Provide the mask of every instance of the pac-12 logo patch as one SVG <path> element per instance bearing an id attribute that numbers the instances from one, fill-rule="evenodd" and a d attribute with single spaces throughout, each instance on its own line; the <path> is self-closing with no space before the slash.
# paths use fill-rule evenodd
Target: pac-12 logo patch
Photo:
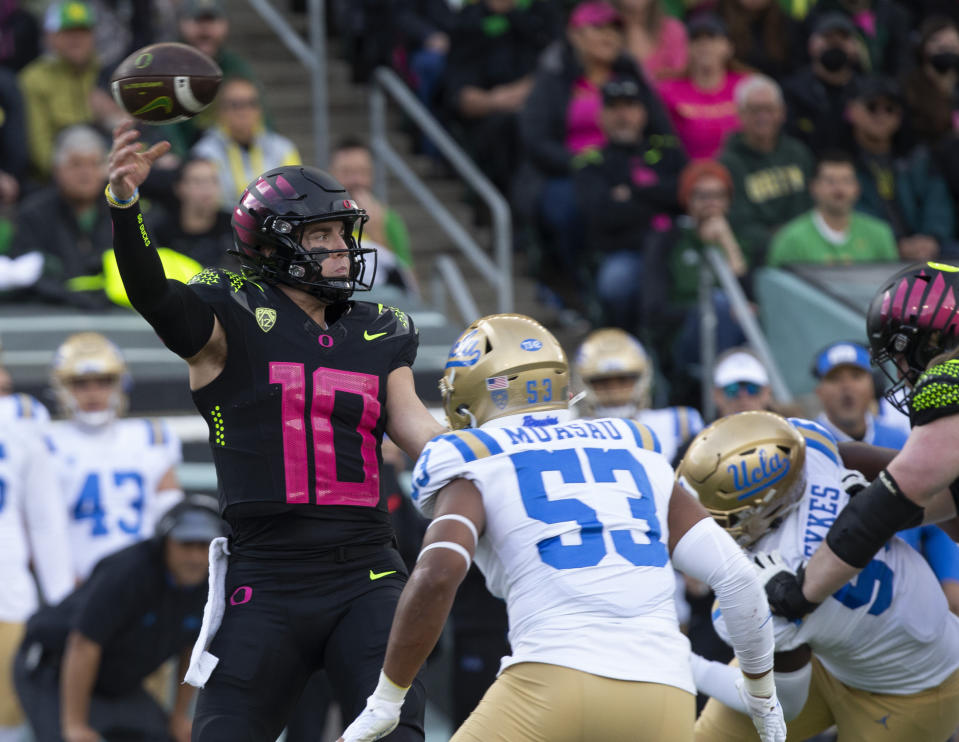
<path id="1" fill-rule="evenodd" d="M 541 341 L 537 339 L 533 338 L 529 338 L 521 341 L 520 346 L 523 350 L 530 351 L 534 351 L 541 350 L 543 346 Z"/>
<path id="2" fill-rule="evenodd" d="M 270 331 L 275 324 L 277 314 L 275 309 L 262 307 L 255 308 L 255 318 L 261 330 L 266 333 Z"/>

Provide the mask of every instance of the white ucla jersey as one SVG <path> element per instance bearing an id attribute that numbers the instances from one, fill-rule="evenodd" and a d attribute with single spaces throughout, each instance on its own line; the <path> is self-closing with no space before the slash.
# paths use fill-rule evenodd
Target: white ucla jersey
<path id="1" fill-rule="evenodd" d="M 15 421 L 30 423 L 35 423 L 41 426 L 49 423 L 50 419 L 49 411 L 41 402 L 31 395 L 20 393 L 0 396 L 0 424 Z"/>
<path id="2" fill-rule="evenodd" d="M 58 602 L 72 589 L 74 582 L 72 565 L 68 548 L 67 519 L 58 491 L 54 468 L 50 467 L 49 454 L 41 438 L 24 431 L 21 423 L 7 421 L 0 429 L 0 586 L 0 622 L 23 622 L 38 608 L 38 582 L 46 602 Z M 36 581 L 31 573 L 31 561 L 36 574 Z"/>
<path id="3" fill-rule="evenodd" d="M 899 695 L 915 693 L 938 685 L 959 668 L 959 618 L 951 613 L 939 583 L 924 558 L 899 538 L 893 538 L 852 582 L 847 584 L 801 621 L 795 622 L 775 616 L 776 651 L 788 651 L 807 643 L 827 670 L 843 683 L 865 691 Z M 849 498 L 840 485 L 842 466 L 835 441 L 824 427 L 809 420 L 789 419 L 806 436 L 806 493 L 799 507 L 790 513 L 779 527 L 761 538 L 749 551 L 762 552 L 779 551 L 792 571 L 810 559 Z M 713 617 L 720 634 L 728 640 L 727 628 L 716 610 Z"/>
<path id="4" fill-rule="evenodd" d="M 688 661 L 689 643 L 679 630 L 673 597 L 675 582 L 667 551 L 667 517 L 674 473 L 651 430 L 630 420 L 608 418 L 563 422 L 558 415 L 505 417 L 481 428 L 456 431 L 437 437 L 426 446 L 414 469 L 414 503 L 431 517 L 436 493 L 455 478 L 471 479 L 482 493 L 487 524 L 474 556 L 491 592 L 507 601 L 511 655 L 503 659 L 501 669 L 523 661 L 555 664 L 611 678 L 667 684 L 695 693 Z"/>
<path id="5" fill-rule="evenodd" d="M 675 406 L 656 409 L 643 409 L 636 416 L 636 421 L 647 426 L 653 430 L 659 440 L 663 455 L 672 463 L 680 447 L 703 429 L 704 425 L 700 412 L 693 408 L 685 406 Z"/>
<path id="6" fill-rule="evenodd" d="M 57 421 L 51 424 L 49 436 L 55 454 L 60 462 L 61 490 L 70 520 L 71 547 L 77 576 L 84 580 L 101 558 L 131 544 L 152 536 L 158 515 L 157 490 L 162 477 L 181 460 L 181 443 L 164 422 L 142 419 L 119 419 L 101 428 L 84 427 L 72 421 Z"/>

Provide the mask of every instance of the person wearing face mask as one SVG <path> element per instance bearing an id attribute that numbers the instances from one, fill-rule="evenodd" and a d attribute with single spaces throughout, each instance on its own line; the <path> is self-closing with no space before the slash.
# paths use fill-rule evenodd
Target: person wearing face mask
<path id="1" fill-rule="evenodd" d="M 957 102 L 957 85 L 959 81 L 959 28 L 953 20 L 943 16 L 931 16 L 923 21 L 919 29 L 916 64 L 911 73 L 906 77 L 904 86 L 907 115 L 916 138 L 922 143 L 932 146 L 942 143 L 952 132 L 956 120 Z"/>
<path id="2" fill-rule="evenodd" d="M 70 336 L 57 350 L 51 368 L 51 382 L 63 418 L 50 424 L 48 440 L 59 479 L 59 486 L 69 518 L 70 544 L 76 580 L 84 581 L 102 558 L 153 535 L 155 525 L 165 512 L 184 497 L 174 471 L 181 458 L 181 442 L 166 425 L 157 421 L 120 419 L 126 407 L 130 378 L 126 362 L 115 344 L 99 333 L 83 332 Z"/>
<path id="3" fill-rule="evenodd" d="M 801 140 L 815 153 L 840 146 L 842 142 L 842 128 L 838 124 L 843 118 L 846 102 L 862 67 L 862 49 L 857 39 L 855 27 L 847 15 L 836 12 L 823 13 L 814 23 L 807 50 L 812 61 L 783 81 L 783 91 L 787 105 L 787 133 Z"/>

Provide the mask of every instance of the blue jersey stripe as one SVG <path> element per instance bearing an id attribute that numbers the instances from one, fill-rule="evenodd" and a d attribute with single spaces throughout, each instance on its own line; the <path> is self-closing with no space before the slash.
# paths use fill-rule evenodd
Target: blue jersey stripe
<path id="1" fill-rule="evenodd" d="M 634 436 L 637 445 L 642 448 L 648 450 L 652 450 L 657 453 L 662 453 L 662 449 L 658 438 L 652 428 L 646 425 L 640 425 L 632 420 L 625 419 L 623 420 L 629 426 Z"/>
<path id="2" fill-rule="evenodd" d="M 465 443 L 462 439 L 454 433 L 450 433 L 439 436 L 453 445 L 463 457 L 464 462 L 471 462 L 478 458 L 470 446 Z"/>
<path id="3" fill-rule="evenodd" d="M 808 447 L 819 451 L 828 457 L 832 462 L 838 466 L 842 465 L 836 453 L 836 450 L 825 444 L 810 437 L 806 437 L 806 442 Z"/>
<path id="4" fill-rule="evenodd" d="M 486 432 L 476 429 L 471 429 L 471 433 L 483 443 L 487 448 L 490 455 L 494 455 L 503 453 L 503 449 L 498 443 L 493 436 Z"/>

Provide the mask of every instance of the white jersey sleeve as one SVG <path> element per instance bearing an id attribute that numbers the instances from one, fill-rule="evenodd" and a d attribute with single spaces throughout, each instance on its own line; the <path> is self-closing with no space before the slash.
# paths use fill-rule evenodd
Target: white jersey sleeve
<path id="1" fill-rule="evenodd" d="M 33 396 L 21 392 L 0 397 L 0 423 L 15 421 L 19 423 L 33 424 L 41 427 L 50 422 L 50 414 L 46 407 Z"/>
<path id="2" fill-rule="evenodd" d="M 657 409 L 648 409 L 640 411 L 636 419 L 639 423 L 647 426 L 654 431 L 660 442 L 662 452 L 669 462 L 673 461 L 680 447 L 703 429 L 704 425 L 701 414 L 695 408 L 684 406 L 675 406 Z"/>
<path id="3" fill-rule="evenodd" d="M 897 537 L 887 543 L 857 577 L 834 594 L 801 621 L 794 622 L 775 616 L 776 651 L 786 651 L 808 644 L 826 669 L 844 684 L 871 692 L 899 695 L 919 692 L 937 685 L 959 668 L 959 618 L 950 612 L 939 582 L 921 555 Z M 781 525 L 758 541 L 751 550 L 759 552 L 779 551 L 789 569 L 795 570 L 813 555 L 849 498 L 841 486 L 842 465 L 836 441 L 823 426 L 808 420 L 790 419 L 806 439 L 806 493 L 799 507 L 787 516 Z M 722 616 L 713 611 L 717 632 L 726 639 L 726 629 Z"/>

